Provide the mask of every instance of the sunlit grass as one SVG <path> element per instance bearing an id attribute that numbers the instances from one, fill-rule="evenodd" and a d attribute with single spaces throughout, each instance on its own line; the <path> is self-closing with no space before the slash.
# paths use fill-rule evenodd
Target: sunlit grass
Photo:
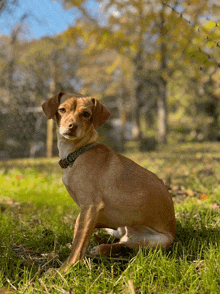
<path id="1" fill-rule="evenodd" d="M 50 277 L 42 274 L 49 268 L 58 268 L 70 253 L 70 244 L 72 240 L 75 219 L 79 210 L 67 192 L 62 182 L 62 171 L 57 163 L 58 159 L 39 159 L 13 160 L 0 163 L 0 293 L 7 293 L 6 289 L 19 293 L 132 293 L 132 286 L 135 293 L 220 293 L 220 169 L 220 143 L 208 143 L 188 144 L 190 143 L 162 148 L 156 152 L 126 154 L 132 159 L 155 173 L 169 185 L 174 200 L 177 222 L 177 235 L 175 240 L 168 250 L 149 251 L 142 249 L 133 251 L 125 250 L 118 255 L 106 258 L 91 259 L 88 253 L 81 266 L 74 266 L 67 275 L 63 276 L 55 273 Z M 90 249 L 103 237 L 107 243 L 114 241 L 101 231 L 95 233 L 90 243 Z"/>

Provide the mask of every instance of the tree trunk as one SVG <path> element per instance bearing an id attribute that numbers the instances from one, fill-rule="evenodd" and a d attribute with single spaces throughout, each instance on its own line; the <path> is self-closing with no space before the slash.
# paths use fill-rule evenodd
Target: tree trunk
<path id="1" fill-rule="evenodd" d="M 19 32 L 20 32 L 20 27 L 16 27 L 18 28 L 13 29 L 11 35 L 10 47 L 9 50 L 10 54 L 9 54 L 8 69 L 7 86 L 8 86 L 9 96 L 11 98 L 13 98 L 14 80 L 12 79 L 14 79 L 13 74 L 14 76 L 14 67 L 16 59 L 15 55 L 16 51 L 16 44 Z"/>
<path id="2" fill-rule="evenodd" d="M 159 136 L 158 140 L 160 144 L 167 144 L 167 107 L 166 86 L 166 82 L 165 80 L 161 78 L 159 89 L 158 105 L 158 136 Z"/>
<path id="3" fill-rule="evenodd" d="M 162 4 L 162 8 L 160 16 L 161 18 L 161 26 L 160 30 L 161 38 L 161 43 L 160 52 L 161 56 L 160 75 L 159 88 L 158 109 L 158 129 L 159 143 L 162 144 L 167 144 L 167 116 L 168 118 L 167 109 L 167 100 L 166 93 L 167 83 L 163 76 L 167 68 L 166 57 L 167 52 L 165 36 L 166 34 L 165 27 L 164 8 L 164 4 Z"/>
<path id="4" fill-rule="evenodd" d="M 117 104 L 118 104 L 119 115 L 121 122 L 121 133 L 119 145 L 120 145 L 119 150 L 121 152 L 123 152 L 125 147 L 125 134 L 126 128 L 127 114 L 126 103 L 126 99 L 128 96 L 128 95 L 125 90 L 124 84 L 122 79 L 122 90 Z"/>
<path id="5" fill-rule="evenodd" d="M 142 134 L 140 124 L 140 113 L 141 107 L 139 99 L 141 94 L 140 87 L 136 87 L 135 96 L 134 106 L 133 111 L 133 118 L 134 126 L 132 132 L 133 138 L 138 141 L 140 141 L 142 137 Z"/>
<path id="6" fill-rule="evenodd" d="M 136 84 L 135 89 L 135 94 L 133 98 L 133 120 L 135 127 L 134 125 L 133 132 L 133 136 L 135 140 L 141 140 L 142 136 L 140 124 L 140 118 L 141 102 L 141 98 L 143 86 L 143 76 L 144 62 L 143 51 L 143 47 L 142 40 L 139 45 L 139 48 L 136 57 L 134 61 L 136 68 L 134 79 Z"/>

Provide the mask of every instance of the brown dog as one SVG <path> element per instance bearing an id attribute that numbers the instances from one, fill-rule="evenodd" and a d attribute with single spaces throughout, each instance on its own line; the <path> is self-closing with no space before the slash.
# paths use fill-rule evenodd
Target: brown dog
<path id="1" fill-rule="evenodd" d="M 175 238 L 175 216 L 172 198 L 162 182 L 157 176 L 125 157 L 116 153 L 103 144 L 97 143 L 98 137 L 96 130 L 109 118 L 110 114 L 107 108 L 94 98 L 88 97 L 82 97 L 61 92 L 42 105 L 43 110 L 47 117 L 56 119 L 58 132 L 58 146 L 61 166 L 64 170 L 63 181 L 70 195 L 80 207 L 81 211 L 76 221 L 71 254 L 60 270 L 66 272 L 70 266 L 84 257 L 92 234 L 95 228 L 106 228 L 109 233 L 119 238 L 119 242 L 112 244 L 102 244 L 92 249 L 91 254 L 95 255 L 101 253 L 107 255 L 119 249 L 121 244 L 131 247 L 145 246 L 153 248 L 160 247 L 167 248 Z"/>

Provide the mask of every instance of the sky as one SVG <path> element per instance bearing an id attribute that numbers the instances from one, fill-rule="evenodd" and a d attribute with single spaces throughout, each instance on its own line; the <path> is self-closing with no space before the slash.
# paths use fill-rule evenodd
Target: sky
<path id="1" fill-rule="evenodd" d="M 44 36 L 53 36 L 54 34 L 58 34 L 66 30 L 69 26 L 73 25 L 76 19 L 80 17 L 80 12 L 75 8 L 69 9 L 71 10 L 64 9 L 59 0 L 17 0 L 17 5 L 13 6 L 12 12 L 5 10 L 0 15 L 0 34 L 10 35 L 11 32 L 16 23 L 18 23 L 22 16 L 26 13 L 28 16 L 25 20 L 27 25 L 23 27 L 24 32 L 23 37 L 26 39 L 33 39 L 40 38 Z M 87 8 L 90 14 L 94 17 L 99 19 L 100 24 L 105 25 L 107 15 L 103 13 L 102 7 L 97 4 L 96 0 L 87 0 Z M 113 7 L 109 13 L 119 13 L 116 11 L 112 11 Z M 181 7 L 179 6 L 178 12 L 181 12 Z M 103 3 L 107 3 L 109 0 L 104 0 Z M 13 1 L 11 0 L 7 0 L 8 2 Z"/>
<path id="2" fill-rule="evenodd" d="M 1 13 L 0 18 L 0 35 L 4 34 L 9 35 L 13 27 L 26 12 L 29 15 L 26 19 L 27 24 L 25 31 L 25 38 L 40 38 L 44 36 L 51 36 L 55 34 L 59 34 L 73 24 L 76 18 L 80 17 L 80 13 L 75 9 L 67 10 L 63 8 L 61 4 L 57 1 L 49 0 L 17 0 L 18 4 L 14 6 L 12 12 L 6 10 Z M 90 4 L 91 8 L 94 8 L 94 5 Z"/>

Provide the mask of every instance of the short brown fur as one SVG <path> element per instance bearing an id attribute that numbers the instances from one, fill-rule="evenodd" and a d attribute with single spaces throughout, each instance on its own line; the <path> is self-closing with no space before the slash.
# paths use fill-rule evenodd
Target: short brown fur
<path id="1" fill-rule="evenodd" d="M 62 160 L 76 150 L 91 143 L 95 143 L 94 147 L 78 157 L 72 166 L 64 169 L 63 181 L 70 195 L 82 210 L 76 220 L 71 254 L 60 270 L 65 273 L 69 267 L 84 257 L 92 234 L 95 228 L 106 228 L 109 233 L 118 237 L 120 241 L 113 244 L 102 244 L 92 249 L 91 254 L 95 255 L 101 253 L 107 255 L 120 249 L 122 244 L 132 248 L 140 246 L 155 248 L 160 247 L 167 248 L 175 238 L 175 216 L 172 198 L 163 183 L 157 176 L 125 157 L 115 152 L 103 144 L 97 143 L 98 137 L 96 130 L 109 118 L 110 114 L 107 108 L 94 98 L 90 97 L 78 98 L 69 96 L 64 93 L 59 93 L 41 106 L 48 118 L 56 118 L 58 129 L 58 143 L 59 155 Z"/>

